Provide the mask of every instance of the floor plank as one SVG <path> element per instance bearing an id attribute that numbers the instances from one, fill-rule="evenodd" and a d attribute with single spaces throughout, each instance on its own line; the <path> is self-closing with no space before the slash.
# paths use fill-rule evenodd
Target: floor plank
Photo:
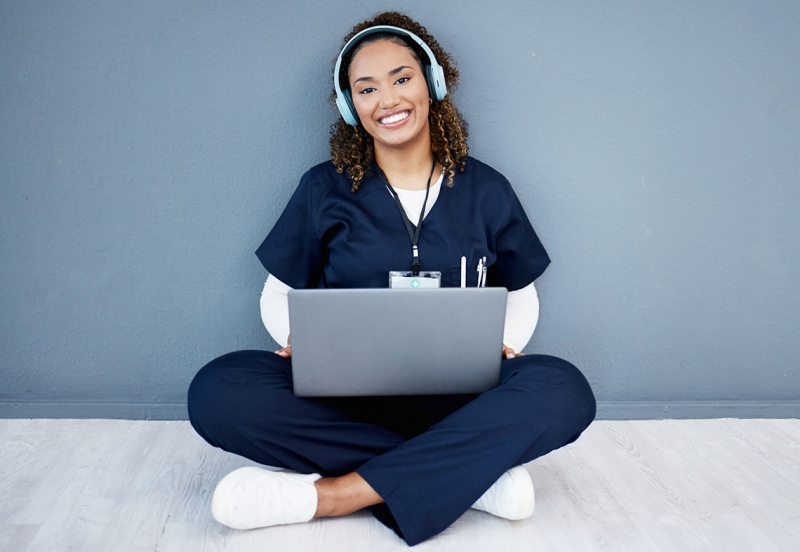
<path id="1" fill-rule="evenodd" d="M 0 524 L 0 551 L 10 551 L 26 550 L 38 531 L 39 525 L 24 525 Z"/>
<path id="2" fill-rule="evenodd" d="M 567 551 L 730 550 L 800 550 L 800 439 L 800 420 L 726 419 L 689 420 L 597 421 L 574 443 L 527 464 L 536 488 L 536 508 L 533 517 L 513 523 L 472 509 L 441 534 L 415 547 L 419 551 L 522 550 Z M 405 543 L 366 512 L 300 524 L 247 531 L 235 531 L 218 524 L 210 515 L 210 499 L 217 481 L 235 468 L 256 463 L 207 445 L 186 422 L 165 421 L 0 419 L 0 551 L 146 551 L 172 552 L 294 550 L 394 552 L 408 549 Z"/>

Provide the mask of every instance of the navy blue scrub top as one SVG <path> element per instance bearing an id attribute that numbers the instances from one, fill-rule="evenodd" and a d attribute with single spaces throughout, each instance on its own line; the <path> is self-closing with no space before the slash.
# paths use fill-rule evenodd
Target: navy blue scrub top
<path id="1" fill-rule="evenodd" d="M 411 242 L 397 205 L 377 173 L 365 178 L 356 193 L 350 193 L 351 182 L 344 173 L 338 174 L 331 160 L 312 167 L 302 177 L 300 183 L 278 221 L 255 253 L 267 271 L 292 288 L 387 288 L 390 270 L 411 270 L 412 258 Z M 510 292 L 527 286 L 543 273 L 550 261 L 508 180 L 496 170 L 469 156 L 463 174 L 456 169 L 452 189 L 446 185 L 447 175 L 443 178 L 439 196 L 423 222 L 418 247 L 423 271 L 441 271 L 443 287 L 460 287 L 460 257 L 467 256 L 467 286 L 476 286 L 478 260 L 487 257 L 487 286 L 506 287 Z M 409 217 L 413 225 L 420 215 L 412 213 Z"/>

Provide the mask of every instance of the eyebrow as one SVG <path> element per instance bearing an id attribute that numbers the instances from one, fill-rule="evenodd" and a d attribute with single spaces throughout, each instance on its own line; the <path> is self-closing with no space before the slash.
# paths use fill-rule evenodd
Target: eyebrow
<path id="1" fill-rule="evenodd" d="M 399 72 L 404 69 L 413 69 L 412 67 L 406 66 L 401 66 L 388 72 L 389 75 L 393 75 Z M 354 81 L 354 85 L 360 81 L 371 80 L 374 78 L 370 77 L 360 77 Z"/>

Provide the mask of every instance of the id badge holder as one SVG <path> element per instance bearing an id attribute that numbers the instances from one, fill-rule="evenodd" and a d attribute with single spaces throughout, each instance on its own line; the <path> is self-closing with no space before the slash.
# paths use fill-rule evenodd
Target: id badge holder
<path id="1" fill-rule="evenodd" d="M 389 288 L 408 288 L 412 289 L 427 288 L 441 288 L 441 272 L 437 271 L 422 271 L 415 277 L 412 271 L 389 271 Z"/>

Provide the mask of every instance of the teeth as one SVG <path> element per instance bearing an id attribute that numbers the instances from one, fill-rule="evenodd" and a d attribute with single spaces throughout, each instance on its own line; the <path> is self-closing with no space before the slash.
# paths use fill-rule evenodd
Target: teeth
<path id="1" fill-rule="evenodd" d="M 404 119 L 408 117 L 410 112 L 406 111 L 405 112 L 397 114 L 388 118 L 380 119 L 381 124 L 390 124 Z"/>

